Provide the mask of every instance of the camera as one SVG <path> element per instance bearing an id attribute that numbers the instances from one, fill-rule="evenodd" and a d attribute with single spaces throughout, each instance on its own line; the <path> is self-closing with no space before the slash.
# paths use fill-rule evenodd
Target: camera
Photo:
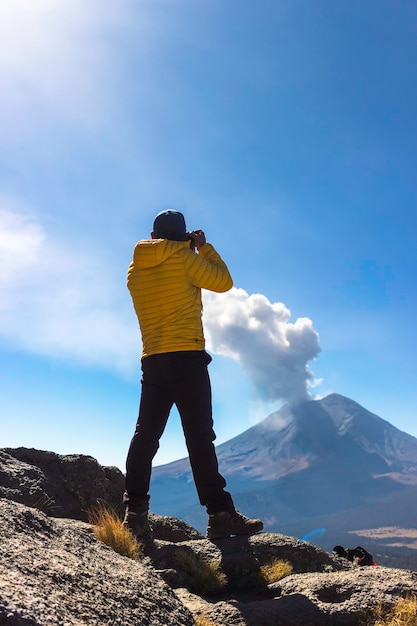
<path id="1" fill-rule="evenodd" d="M 191 249 L 195 250 L 195 246 L 194 237 L 192 232 L 187 232 L 186 235 L 186 241 L 191 241 L 191 246 L 190 244 Z"/>

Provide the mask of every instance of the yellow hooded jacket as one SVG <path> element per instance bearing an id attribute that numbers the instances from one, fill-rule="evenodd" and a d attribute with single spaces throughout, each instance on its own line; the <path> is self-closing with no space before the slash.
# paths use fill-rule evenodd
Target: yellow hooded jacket
<path id="1" fill-rule="evenodd" d="M 227 266 L 211 244 L 207 243 L 202 246 L 197 254 L 190 247 L 190 241 L 181 242 L 164 239 L 140 240 L 134 248 L 133 260 L 128 269 L 127 282 L 141 330 L 143 347 L 142 359 L 153 354 L 193 350 L 205 350 L 205 343 L 202 324 L 202 307 L 201 292 L 202 288 L 217 292 L 226 292 L 231 288 L 233 283 Z"/>

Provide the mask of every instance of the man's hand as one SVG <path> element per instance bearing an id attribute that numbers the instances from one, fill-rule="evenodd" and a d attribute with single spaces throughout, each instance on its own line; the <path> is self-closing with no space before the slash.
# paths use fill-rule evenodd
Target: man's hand
<path id="1" fill-rule="evenodd" d="M 196 249 L 199 250 L 206 242 L 206 238 L 204 232 L 201 230 L 195 230 L 191 232 L 190 231 L 189 235 L 192 239 Z"/>

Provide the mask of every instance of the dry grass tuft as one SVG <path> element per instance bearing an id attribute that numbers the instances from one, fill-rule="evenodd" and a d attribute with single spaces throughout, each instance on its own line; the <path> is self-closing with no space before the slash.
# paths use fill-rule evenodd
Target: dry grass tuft
<path id="1" fill-rule="evenodd" d="M 366 626 L 417 626 L 417 596 L 413 594 L 409 594 L 406 597 L 398 599 L 395 605 L 388 609 L 385 608 L 381 603 L 372 611 L 372 615 L 366 621 Z"/>
<path id="2" fill-rule="evenodd" d="M 93 527 L 93 532 L 96 538 L 110 547 L 116 552 L 124 556 L 137 560 L 143 558 L 143 547 L 129 530 L 125 527 L 115 511 L 101 504 L 96 508 L 88 511 L 88 518 Z"/>
<path id="3" fill-rule="evenodd" d="M 271 562 L 264 565 L 260 567 L 260 572 L 263 578 L 267 584 L 271 584 L 280 580 L 293 573 L 293 569 L 291 564 L 287 561 L 277 559 L 273 559 Z"/>
<path id="4" fill-rule="evenodd" d="M 211 621 L 203 615 L 202 615 L 195 618 L 194 617 L 194 622 L 195 626 L 216 626 L 216 624 L 215 623 Z"/>
<path id="5" fill-rule="evenodd" d="M 191 551 L 181 549 L 176 550 L 176 559 L 178 564 L 181 569 L 190 575 L 192 590 L 201 595 L 206 596 L 212 596 L 218 594 L 224 588 L 227 583 L 227 578 L 220 568 L 220 562 L 214 560 L 209 562 L 199 558 Z"/>
<path id="6" fill-rule="evenodd" d="M 52 516 L 54 511 L 60 508 L 60 507 L 56 505 L 54 499 L 47 494 L 45 492 L 42 496 L 35 500 L 32 506 L 47 515 Z"/>

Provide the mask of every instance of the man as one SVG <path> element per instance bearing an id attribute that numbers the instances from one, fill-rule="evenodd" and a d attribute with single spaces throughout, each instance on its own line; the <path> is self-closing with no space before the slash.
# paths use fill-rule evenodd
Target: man
<path id="1" fill-rule="evenodd" d="M 152 535 L 148 520 L 149 494 L 152 461 L 157 451 L 171 408 L 175 403 L 180 415 L 194 479 L 200 502 L 207 510 L 209 517 L 207 531 L 207 538 L 216 539 L 240 534 L 250 535 L 263 529 L 262 520 L 248 518 L 236 512 L 231 495 L 225 490 L 226 482 L 219 472 L 214 443 L 210 382 L 207 367 L 212 358 L 206 352 L 203 332 L 201 288 L 223 293 L 231 288 L 232 280 L 226 265 L 211 244 L 207 243 L 203 230 L 187 232 L 184 216 L 177 211 L 167 210 L 156 215 L 150 240 L 139 241 L 134 250 L 133 260 L 129 267 L 127 282 L 142 333 L 142 388 L 138 421 L 129 449 L 126 465 L 126 490 L 124 496 L 126 507 L 124 523 L 141 541 L 152 541 Z"/>

